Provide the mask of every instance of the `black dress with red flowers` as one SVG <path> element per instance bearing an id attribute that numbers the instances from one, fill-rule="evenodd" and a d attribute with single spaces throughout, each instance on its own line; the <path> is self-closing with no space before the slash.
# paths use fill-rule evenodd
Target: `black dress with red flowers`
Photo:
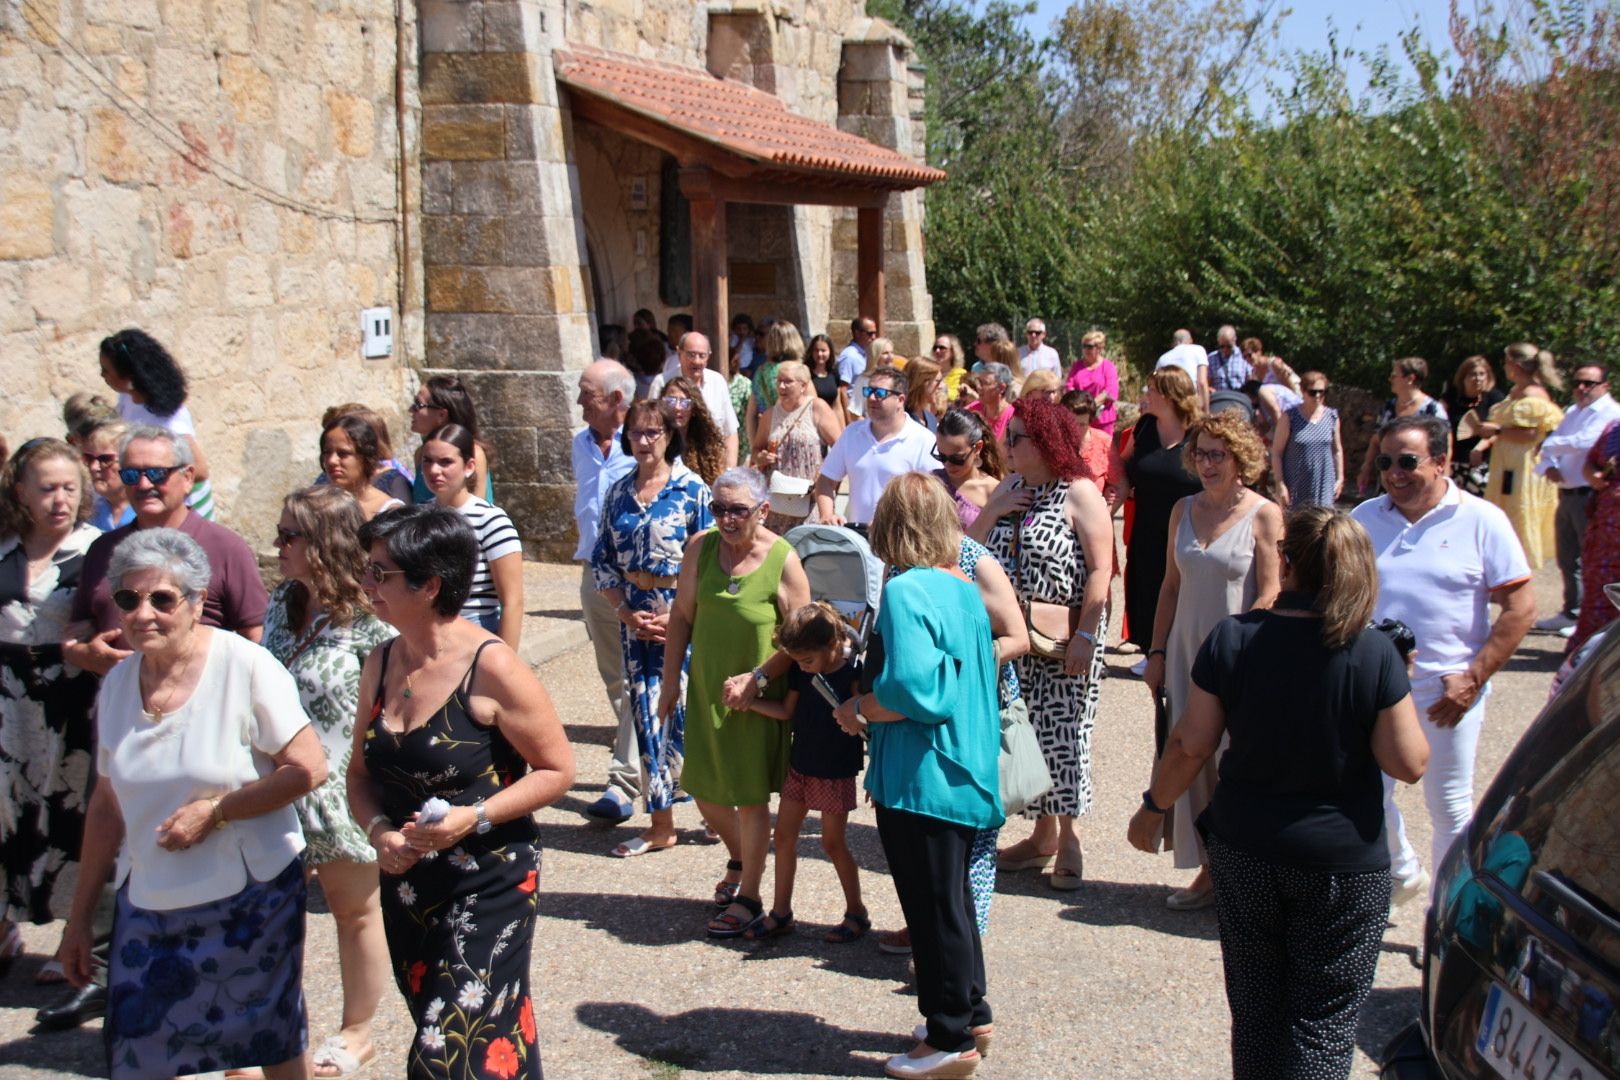
<path id="1" fill-rule="evenodd" d="M 470 834 L 454 848 L 425 857 L 402 875 L 381 874 L 381 904 L 394 975 L 418 1028 L 407 1057 L 409 1080 L 540 1080 L 542 1069 L 528 979 L 540 859 L 536 825 L 526 817 L 500 824 L 484 835 Z M 529 766 L 496 727 L 478 724 L 470 715 L 468 700 L 484 643 L 455 692 L 425 724 L 401 735 L 386 724 L 380 694 L 364 742 L 364 759 L 388 818 L 401 826 L 432 796 L 462 807 L 489 798 L 522 776 Z M 383 647 L 379 686 L 386 671 L 391 642 Z"/>

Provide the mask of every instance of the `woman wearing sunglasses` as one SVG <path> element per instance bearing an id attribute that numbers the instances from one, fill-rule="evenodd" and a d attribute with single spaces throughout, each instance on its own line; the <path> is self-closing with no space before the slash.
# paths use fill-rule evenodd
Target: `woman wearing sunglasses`
<path id="1" fill-rule="evenodd" d="M 1303 403 L 1286 409 L 1278 420 L 1271 447 L 1271 462 L 1277 500 L 1282 509 L 1289 512 L 1309 506 L 1332 506 L 1342 493 L 1345 477 L 1343 445 L 1338 411 L 1325 405 L 1329 379 L 1321 371 L 1309 371 L 1301 377 Z"/>
<path id="2" fill-rule="evenodd" d="M 64 665 L 60 645 L 86 552 L 99 532 L 86 523 L 90 505 L 89 484 L 77 450 L 56 438 L 25 442 L 0 472 L 0 733 L 0 813 L 9 824 L 0 837 L 0 975 L 4 975 L 24 949 L 16 922 L 49 923 L 54 885 L 63 867 L 77 860 L 83 828 L 82 810 L 93 746 L 91 713 L 98 682 L 94 675 Z M 37 982 L 61 982 L 58 968 Z"/>
<path id="3" fill-rule="evenodd" d="M 310 1077 L 302 980 L 305 889 L 300 822 L 293 803 L 327 778 L 326 760 L 291 677 L 268 651 L 239 636 L 200 623 L 212 569 L 200 544 L 176 529 L 154 528 L 129 535 L 114 553 L 107 573 L 132 655 L 107 674 L 98 697 L 97 781 L 87 809 L 79 880 L 59 953 L 68 981 L 83 987 L 91 979 L 92 917 L 103 883 L 112 877 L 117 885 L 116 914 L 108 963 L 108 1001 L 104 1033 L 111 1077 L 169 1076 L 260 1066 L 270 1080 Z M 221 1002 L 264 1002 L 260 1009 L 222 1007 Z"/>
<path id="4" fill-rule="evenodd" d="M 317 874 L 335 923 L 343 997 L 342 1031 L 326 1039 L 312 1057 L 316 1076 L 348 1076 L 375 1055 L 370 1028 L 387 979 L 387 948 L 382 929 L 376 854 L 349 811 L 344 781 L 352 748 L 361 670 L 367 656 L 396 632 L 373 614 L 361 583 L 367 556 L 357 537 L 368 516 L 351 494 L 330 484 L 294 492 L 284 500 L 275 540 L 283 583 L 272 592 L 265 620 L 263 645 L 293 674 L 304 709 L 313 722 L 328 765 L 328 780 L 296 804 L 305 835 L 307 866 Z"/>
<path id="5" fill-rule="evenodd" d="M 669 380 L 663 387 L 660 403 L 668 412 L 676 429 L 681 433 L 685 449 L 682 456 L 683 463 L 702 478 L 705 484 L 712 485 L 725 467 L 725 440 L 696 385 L 683 375 Z"/>
<path id="6" fill-rule="evenodd" d="M 121 419 L 115 418 L 95 421 L 81 429 L 79 447 L 82 461 L 87 470 L 94 496 L 89 522 L 99 531 L 106 532 L 130 523 L 136 516 L 119 473 L 119 445 L 128 428 Z"/>
<path id="7" fill-rule="evenodd" d="M 476 481 L 475 439 L 469 430 L 452 424 L 434 431 L 423 444 L 419 457 L 423 476 L 437 504 L 460 512 L 474 529 L 480 549 L 470 589 L 461 612 L 463 618 L 500 637 L 514 650 L 520 645 L 523 613 L 522 543 L 512 521 L 502 510 L 471 494 L 469 487 Z"/>
<path id="8" fill-rule="evenodd" d="M 1237 411 L 1225 411 L 1201 419 L 1189 428 L 1183 450 L 1186 469 L 1197 475 L 1203 490 L 1179 501 L 1171 511 L 1165 573 L 1160 591 L 1144 678 L 1152 694 L 1166 693 L 1172 737 L 1189 704 L 1193 662 L 1208 633 L 1225 617 L 1272 606 L 1280 590 L 1279 543 L 1283 535 L 1283 515 L 1276 505 L 1248 488 L 1264 473 L 1267 452 L 1251 424 Z M 1206 851 L 1195 824 L 1214 792 L 1221 754 L 1213 753 L 1165 820 L 1165 845 L 1174 850 L 1176 868 L 1200 870 L 1188 887 L 1171 892 L 1165 903 L 1174 910 L 1193 910 L 1214 904 Z"/>
<path id="9" fill-rule="evenodd" d="M 435 376 L 422 384 L 409 408 L 411 431 L 424 439 L 442 427 L 454 424 L 471 432 L 474 445 L 473 457 L 474 471 L 470 491 L 481 491 L 483 500 L 493 505 L 495 501 L 488 457 L 488 447 L 480 439 L 477 412 L 472 397 L 460 380 L 451 376 Z M 414 502 L 423 503 L 432 500 L 434 496 L 425 479 L 419 458 L 413 486 Z"/>
<path id="10" fill-rule="evenodd" d="M 999 447 L 980 416 L 964 409 L 953 408 L 939 421 L 933 456 L 942 466 L 933 472 L 944 484 L 955 504 L 958 518 L 964 531 L 972 525 L 1004 476 L 1004 467 Z"/>

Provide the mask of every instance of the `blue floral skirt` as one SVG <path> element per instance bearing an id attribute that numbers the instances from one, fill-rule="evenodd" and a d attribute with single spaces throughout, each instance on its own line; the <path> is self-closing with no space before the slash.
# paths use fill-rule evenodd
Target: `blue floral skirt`
<path id="1" fill-rule="evenodd" d="M 302 857 L 295 857 L 272 881 L 252 881 L 238 894 L 193 907 L 166 911 L 147 911 L 129 902 L 127 882 L 118 892 L 108 976 L 109 1002 L 103 1032 L 112 1080 L 173 1076 L 280 1063 L 302 1055 L 307 1045 L 307 1020 L 302 986 L 306 890 Z"/>

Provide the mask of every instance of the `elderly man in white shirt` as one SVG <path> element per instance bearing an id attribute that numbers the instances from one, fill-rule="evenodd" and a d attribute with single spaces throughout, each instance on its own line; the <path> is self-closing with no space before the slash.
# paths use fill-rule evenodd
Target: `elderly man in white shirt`
<path id="1" fill-rule="evenodd" d="M 1207 351 L 1195 344 L 1191 332 L 1183 328 L 1174 331 L 1172 348 L 1158 358 L 1155 370 L 1170 366 L 1180 367 L 1188 374 L 1198 392 L 1201 408 L 1207 412 L 1210 401 L 1209 363 Z"/>
<path id="2" fill-rule="evenodd" d="M 1028 321 L 1025 328 L 1026 344 L 1018 348 L 1020 369 L 1022 377 L 1026 378 L 1037 370 L 1049 370 L 1062 375 L 1062 361 L 1056 350 L 1046 343 L 1046 329 L 1043 319 L 1033 318 Z"/>
<path id="3" fill-rule="evenodd" d="M 1558 632 L 1567 638 L 1573 633 L 1582 601 L 1581 555 L 1587 526 L 1588 507 L 1593 492 L 1582 476 L 1582 464 L 1608 424 L 1620 418 L 1620 405 L 1610 396 L 1606 369 L 1600 364 L 1583 364 L 1573 372 L 1573 403 L 1556 430 L 1542 442 L 1540 459 L 1534 471 L 1552 481 L 1559 488 L 1559 500 L 1555 516 L 1556 559 L 1562 576 L 1562 607 L 1557 613 L 1536 623 L 1537 630 Z"/>
<path id="4" fill-rule="evenodd" d="M 1422 783 L 1433 829 L 1431 865 L 1438 867 L 1453 842 L 1464 832 L 1473 810 L 1473 769 L 1491 678 L 1513 654 L 1535 617 L 1528 562 L 1507 515 L 1494 505 L 1461 490 L 1449 478 L 1450 425 L 1440 417 L 1410 416 L 1391 421 L 1379 431 L 1375 461 L 1386 494 L 1362 503 L 1351 513 L 1371 538 L 1379 575 L 1375 619 L 1398 619 L 1409 626 L 1417 639 L 1411 690 L 1432 755 Z M 1386 814 L 1396 904 L 1426 895 L 1430 879 L 1406 837 L 1403 818 L 1392 797 L 1395 781 L 1385 776 Z M 1501 606 L 1494 625 L 1490 620 L 1489 605 Z"/>
<path id="5" fill-rule="evenodd" d="M 937 466 L 931 454 L 935 446 L 934 434 L 911 418 L 904 408 L 908 382 L 904 372 L 890 366 L 872 370 L 862 391 L 866 398 L 866 417 L 846 427 L 826 456 L 814 490 L 820 522 L 837 525 L 850 524 L 864 527 L 869 524 L 883 490 L 893 477 L 912 471 L 931 471 Z M 850 484 L 846 516 L 837 514 L 835 504 L 838 486 L 847 476 Z"/>
<path id="6" fill-rule="evenodd" d="M 677 345 L 681 373 L 699 388 L 704 402 L 724 440 L 724 466 L 729 469 L 737 464 L 739 440 L 739 423 L 731 401 L 729 383 L 725 376 L 708 366 L 711 350 L 709 339 L 701 333 L 691 332 L 682 336 Z M 651 384 L 650 397 L 659 397 L 665 384 L 672 376 L 661 375 Z"/>

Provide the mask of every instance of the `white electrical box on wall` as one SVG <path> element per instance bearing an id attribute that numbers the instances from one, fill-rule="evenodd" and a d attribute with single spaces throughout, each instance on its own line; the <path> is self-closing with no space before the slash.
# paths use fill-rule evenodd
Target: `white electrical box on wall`
<path id="1" fill-rule="evenodd" d="M 366 308 L 361 312 L 362 330 L 362 354 L 364 358 L 375 358 L 386 357 L 391 354 L 393 334 L 391 308 Z"/>

